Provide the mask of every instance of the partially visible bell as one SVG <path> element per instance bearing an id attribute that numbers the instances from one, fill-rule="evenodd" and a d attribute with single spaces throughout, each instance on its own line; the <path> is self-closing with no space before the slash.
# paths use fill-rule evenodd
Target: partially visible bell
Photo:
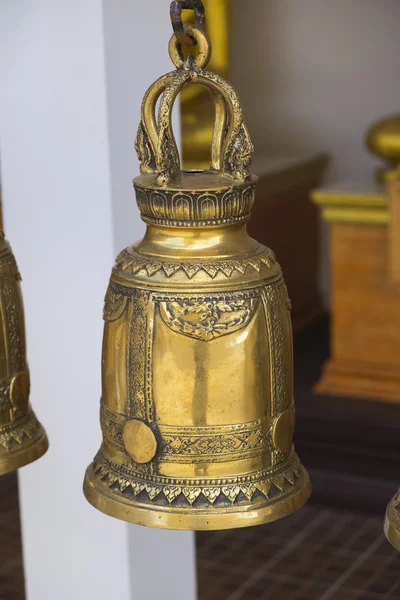
<path id="1" fill-rule="evenodd" d="M 134 180 L 138 206 L 147 228 L 144 239 L 119 254 L 105 299 L 101 413 L 103 444 L 85 475 L 84 490 L 87 500 L 100 510 L 119 519 L 143 525 L 175 529 L 222 529 L 266 523 L 290 514 L 303 505 L 310 495 L 309 479 L 294 451 L 293 361 L 290 304 L 282 274 L 273 252 L 249 237 L 245 228 L 254 200 L 257 179 L 248 172 L 254 148 L 243 120 L 243 111 L 234 89 L 220 77 L 204 70 L 209 56 L 209 42 L 202 30 L 188 27 L 200 47 L 197 58 L 184 58 L 174 36 L 169 49 L 177 70 L 159 79 L 145 95 L 136 146 L 141 164 L 141 175 Z M 217 118 L 213 142 L 211 168 L 203 172 L 182 172 L 171 126 L 172 106 L 183 86 L 191 82 L 202 83 L 213 93 Z M 155 105 L 161 96 L 157 124 L 155 120 Z"/>
<path id="2" fill-rule="evenodd" d="M 4 234 L 0 230 L 0 475 L 17 469 L 41 457 L 46 451 L 48 447 L 48 442 L 45 431 L 37 419 L 29 403 L 30 379 L 26 356 L 24 318 L 22 300 L 19 281 L 20 277 L 16 263 L 9 244 L 5 241 Z"/>
<path id="3" fill-rule="evenodd" d="M 400 551 L 400 489 L 398 492 L 389 504 L 387 509 L 384 528 L 385 533 L 388 540 L 396 549 Z"/>

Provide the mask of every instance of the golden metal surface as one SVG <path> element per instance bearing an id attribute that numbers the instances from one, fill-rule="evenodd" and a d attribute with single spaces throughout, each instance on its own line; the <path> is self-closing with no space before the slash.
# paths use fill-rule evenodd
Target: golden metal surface
<path id="1" fill-rule="evenodd" d="M 147 227 L 144 238 L 118 255 L 105 299 L 101 413 L 103 444 L 85 475 L 84 492 L 89 502 L 101 511 L 128 522 L 172 529 L 222 529 L 266 523 L 289 514 L 304 504 L 310 495 L 309 478 L 294 452 L 293 360 L 290 303 L 282 274 L 273 252 L 248 236 L 246 226 L 253 204 L 257 179 L 249 171 L 253 148 L 243 118 L 243 110 L 234 89 L 220 77 L 202 69 L 209 54 L 206 35 L 186 28 L 199 42 L 201 58 L 182 58 L 174 37 L 169 48 L 178 69 L 158 79 L 145 95 L 136 144 L 142 174 L 134 180 L 137 202 Z M 171 112 L 178 93 L 190 82 L 201 83 L 212 92 L 216 111 L 210 171 L 182 172 L 171 124 Z M 157 123 L 154 107 L 160 97 Z"/>
<path id="2" fill-rule="evenodd" d="M 384 181 L 391 178 L 395 170 L 400 167 L 400 115 L 399 114 L 384 119 L 372 126 L 367 135 L 367 146 L 373 153 L 387 161 L 388 165 L 386 168 L 382 168 L 377 171 L 378 179 Z"/>
<path id="3" fill-rule="evenodd" d="M 288 453 L 291 447 L 294 431 L 295 422 L 294 421 L 294 412 L 291 410 L 286 410 L 276 420 L 272 429 L 272 438 L 274 447 L 284 453 Z"/>
<path id="4" fill-rule="evenodd" d="M 148 463 L 155 457 L 157 449 L 157 441 L 154 433 L 148 425 L 142 421 L 133 419 L 126 422 L 122 430 L 122 438 L 125 449 L 131 457 L 134 462 L 141 464 Z"/>
<path id="5" fill-rule="evenodd" d="M 0 230 L 0 475 L 17 469 L 35 460 L 44 454 L 48 447 L 47 437 L 41 425 L 38 421 L 29 404 L 29 391 L 30 387 L 28 366 L 26 360 L 24 320 L 22 301 L 19 282 L 21 278 L 9 244 L 5 241 L 4 234 Z"/>
<path id="6" fill-rule="evenodd" d="M 400 489 L 399 491 L 389 504 L 387 509 L 384 528 L 385 533 L 388 540 L 396 549 L 400 551 Z"/>

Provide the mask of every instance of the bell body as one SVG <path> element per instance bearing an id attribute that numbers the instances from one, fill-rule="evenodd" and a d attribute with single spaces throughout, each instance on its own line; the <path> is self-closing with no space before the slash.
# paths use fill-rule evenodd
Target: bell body
<path id="1" fill-rule="evenodd" d="M 294 426 L 292 338 L 289 300 L 282 274 L 273 252 L 248 236 L 245 223 L 253 206 L 256 178 L 238 183 L 207 171 L 203 174 L 183 173 L 179 181 L 160 191 L 154 174 L 143 174 L 135 180 L 137 201 L 148 230 L 143 240 L 119 254 L 105 299 L 101 415 L 103 443 L 85 477 L 84 490 L 88 501 L 105 513 L 133 523 L 175 529 L 222 529 L 266 523 L 292 513 L 308 499 L 310 492 L 309 478 L 298 460 L 292 444 Z"/>
<path id="2" fill-rule="evenodd" d="M 26 357 L 24 318 L 22 301 L 19 282 L 20 277 L 16 263 L 9 244 L 5 241 L 3 232 L 0 231 L 0 474 L 4 474 L 19 468 L 37 459 L 44 454 L 48 447 L 47 437 L 30 406 L 29 401 L 30 380 Z"/>
<path id="3" fill-rule="evenodd" d="M 387 509 L 384 528 L 385 533 L 388 540 L 399 552 L 400 550 L 400 489 L 398 492 L 389 504 Z"/>

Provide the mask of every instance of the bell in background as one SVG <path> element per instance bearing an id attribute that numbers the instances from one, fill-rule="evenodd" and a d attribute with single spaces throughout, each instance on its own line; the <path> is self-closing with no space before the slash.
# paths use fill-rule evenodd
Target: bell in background
<path id="1" fill-rule="evenodd" d="M 26 358 L 24 318 L 22 300 L 19 281 L 21 280 L 15 260 L 10 247 L 0 229 L 0 475 L 4 474 L 17 469 L 40 458 L 46 451 L 48 447 L 48 442 L 45 431 L 37 419 L 29 404 L 30 378 Z"/>
<path id="2" fill-rule="evenodd" d="M 400 551 L 400 489 L 396 495 L 389 504 L 387 509 L 384 528 L 385 533 L 388 540 L 396 549 Z"/>
<path id="3" fill-rule="evenodd" d="M 282 274 L 273 252 L 249 237 L 245 228 L 254 200 L 257 179 L 249 173 L 253 149 L 243 118 L 243 111 L 234 89 L 219 76 L 204 70 L 210 57 L 210 42 L 201 27 L 201 14 L 196 13 L 195 26 L 185 25 L 185 33 L 197 41 L 198 55 L 185 58 L 175 34 L 170 41 L 170 56 L 178 69 L 160 78 L 145 94 L 136 144 L 142 172 L 134 181 L 138 206 L 147 228 L 145 238 L 122 252 L 117 258 L 105 299 L 101 413 L 103 444 L 85 475 L 84 492 L 90 504 L 107 514 L 135 524 L 174 529 L 211 530 L 255 525 L 279 519 L 301 507 L 310 495 L 309 478 L 294 451 L 293 361 L 290 304 Z M 172 105 L 184 85 L 198 82 L 210 90 L 215 104 L 216 118 L 209 171 L 182 172 L 171 124 Z M 179 3 L 181 9 L 190 7 L 191 2 Z M 154 111 L 159 99 L 158 123 Z"/>

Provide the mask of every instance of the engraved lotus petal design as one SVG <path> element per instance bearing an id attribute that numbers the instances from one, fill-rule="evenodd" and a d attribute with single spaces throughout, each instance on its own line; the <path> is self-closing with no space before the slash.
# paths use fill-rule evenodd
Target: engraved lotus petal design
<path id="1" fill-rule="evenodd" d="M 209 51 L 207 38 L 202 30 L 191 30 L 199 45 L 198 58 L 184 58 L 173 37 L 169 48 L 177 70 L 158 79 L 145 95 L 136 143 L 142 174 L 134 180 L 137 203 L 147 227 L 144 239 L 118 254 L 107 291 L 104 310 L 103 374 L 100 419 L 104 442 L 85 475 L 84 494 L 96 508 L 114 517 L 138 524 L 174 529 L 220 529 L 255 525 L 284 517 L 302 506 L 310 494 L 309 479 L 293 448 L 293 361 L 290 304 L 282 273 L 273 252 L 248 236 L 246 226 L 254 201 L 257 178 L 249 173 L 253 149 L 237 94 L 230 84 L 204 69 Z M 209 172 L 184 172 L 180 170 L 179 156 L 171 127 L 171 113 L 175 99 L 185 84 L 199 82 L 210 90 L 215 103 L 216 119 Z M 158 120 L 154 113 L 159 99 Z"/>

